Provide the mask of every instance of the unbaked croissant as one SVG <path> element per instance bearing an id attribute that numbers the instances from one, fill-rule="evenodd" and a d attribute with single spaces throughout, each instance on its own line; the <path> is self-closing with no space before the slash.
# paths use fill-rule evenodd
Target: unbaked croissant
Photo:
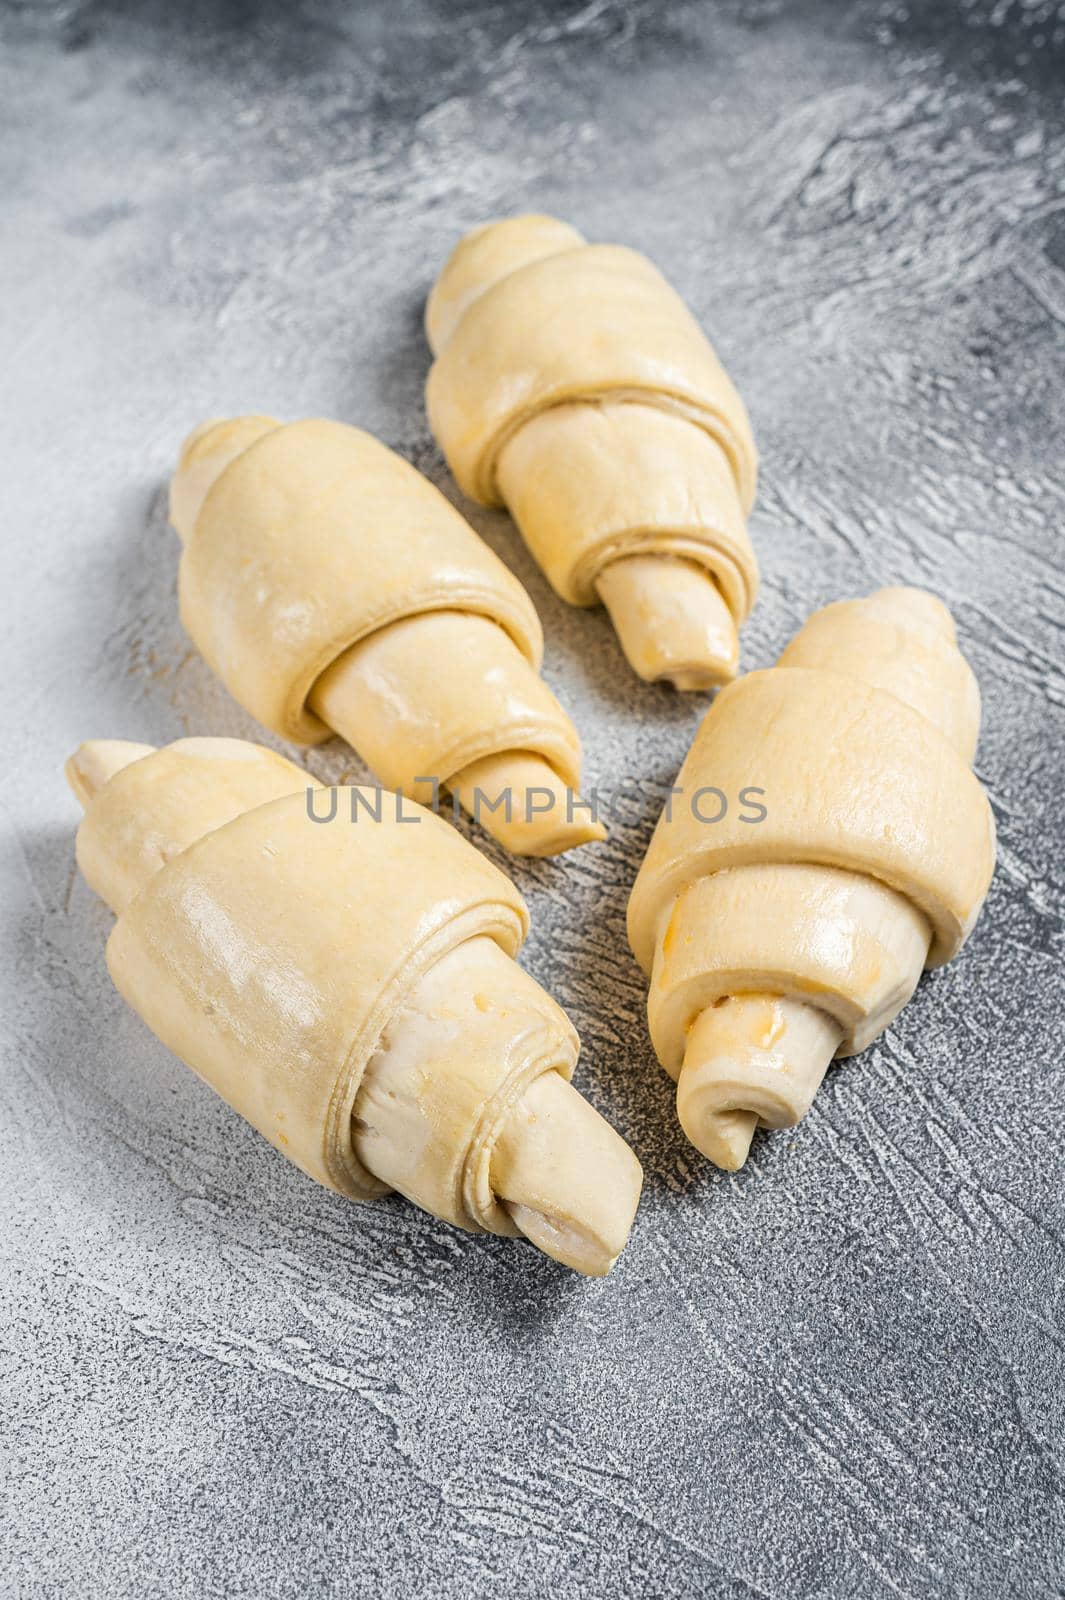
<path id="1" fill-rule="evenodd" d="M 431 1213 L 467 1230 L 526 1236 L 541 1250 L 583 1273 L 605 1274 L 625 1244 L 639 1195 L 642 1169 L 627 1145 L 569 1083 L 578 1052 L 577 1036 L 563 1012 L 513 960 L 527 929 L 527 908 L 510 880 L 433 813 L 382 791 L 309 787 L 306 773 L 265 748 L 231 739 L 186 739 L 164 748 L 105 741 L 83 744 L 67 766 L 69 782 L 86 810 L 77 837 L 77 858 L 86 879 L 118 915 L 106 952 L 115 985 L 157 1036 L 293 1162 L 319 1182 L 357 1201 L 397 1190 Z"/>
<path id="2" fill-rule="evenodd" d="M 827 607 L 811 616 L 772 669 L 751 674 L 722 691 L 697 733 L 633 887 L 628 914 L 631 947 L 650 978 L 649 1025 L 659 1061 L 677 1081 L 678 1116 L 689 1139 L 717 1165 L 735 1171 L 746 1159 L 755 1127 L 793 1127 L 805 1114 L 832 1058 L 857 1053 L 878 1037 L 909 999 L 925 966 L 940 966 L 956 954 L 976 921 L 990 883 L 996 854 L 993 813 L 971 767 L 981 718 L 978 684 L 958 648 L 950 612 L 929 593 L 896 587 Z"/>
<path id="3" fill-rule="evenodd" d="M 629 662 L 640 677 L 699 690 L 732 679 L 738 666 L 738 628 L 753 606 L 759 573 L 744 522 L 754 497 L 757 459 L 747 411 L 705 336 L 676 293 L 644 255 L 619 246 L 589 245 L 573 227 L 547 216 L 528 215 L 488 224 L 464 236 L 443 269 L 428 299 L 425 328 L 435 358 L 426 387 L 430 423 L 462 490 L 483 505 L 506 504 L 554 589 L 573 605 L 605 603 Z"/>
<path id="4" fill-rule="evenodd" d="M 284 425 L 267 416 L 248 416 L 202 425 L 186 440 L 171 487 L 170 514 L 184 545 L 180 574 L 180 611 L 187 633 L 239 702 L 276 734 L 307 745 L 341 734 L 386 785 L 431 805 L 441 784 L 508 849 L 521 854 L 550 855 L 605 834 L 578 796 L 581 746 L 573 724 L 539 675 L 543 641 L 539 620 L 528 594 L 447 500 L 408 463 L 363 431 L 323 419 Z"/>

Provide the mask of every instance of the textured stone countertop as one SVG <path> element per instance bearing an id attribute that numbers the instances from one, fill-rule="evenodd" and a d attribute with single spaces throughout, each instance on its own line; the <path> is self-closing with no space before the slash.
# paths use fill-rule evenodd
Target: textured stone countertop
<path id="1" fill-rule="evenodd" d="M 1 1594 L 15 1596 L 718 1597 L 752 1600 L 1061 1596 L 1065 1591 L 1063 836 L 1065 304 L 1065 11 L 1051 0 L 946 0 L 940 5 L 503 0 L 178 4 L 26 0 L 1 7 L 0 94 L 3 752 L 0 1356 Z M 514 870 L 534 913 L 526 963 L 570 1011 L 584 1039 L 578 1082 L 642 1156 L 648 1181 L 630 1247 L 610 1279 L 586 1283 L 520 1244 L 457 1233 L 396 1199 L 356 1209 L 302 1178 L 157 1043 L 111 988 L 102 953 L 111 918 L 76 874 L 64 757 L 91 735 L 163 742 L 191 731 L 258 736 L 181 636 L 164 487 L 180 438 L 204 416 L 245 410 L 334 415 L 370 427 L 458 499 L 424 421 L 421 304 L 434 272 L 461 231 L 490 216 L 535 207 L 652 253 L 707 326 L 751 409 L 765 465 L 753 525 L 764 588 L 743 640 L 746 666 L 769 664 L 811 607 L 888 582 L 925 584 L 950 604 L 985 698 L 978 768 L 999 822 L 1001 860 L 983 920 L 959 961 L 925 980 L 899 1023 L 867 1054 L 834 1070 L 799 1130 L 760 1138 L 744 1172 L 718 1174 L 686 1145 L 644 1031 L 644 985 L 624 942 L 624 902 L 654 817 L 635 805 L 603 846 Z M 533 592 L 548 634 L 546 673 L 582 729 L 589 782 L 673 777 L 704 702 L 642 687 L 627 672 L 603 613 L 570 610 L 552 596 L 506 516 L 462 507 Z M 359 771 L 334 744 L 307 758 L 323 776 Z"/>

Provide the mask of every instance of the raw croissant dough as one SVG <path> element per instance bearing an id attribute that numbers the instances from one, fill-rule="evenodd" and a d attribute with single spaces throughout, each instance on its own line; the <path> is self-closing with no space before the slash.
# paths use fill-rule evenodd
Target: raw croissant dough
<path id="1" fill-rule="evenodd" d="M 678 1114 L 689 1139 L 717 1165 L 733 1170 L 743 1165 L 755 1127 L 792 1127 L 805 1114 L 832 1058 L 858 1053 L 880 1034 L 910 997 L 924 967 L 944 964 L 961 948 L 981 909 L 994 869 L 995 839 L 992 810 L 971 768 L 981 713 L 976 681 L 958 649 L 951 615 L 937 599 L 917 589 L 899 588 L 828 606 L 811 617 L 771 670 L 752 673 L 721 693 L 698 732 L 634 885 L 629 907 L 629 942 L 650 980 L 649 1024 L 658 1059 L 678 1082 Z M 751 823 L 735 800 L 745 786 L 764 790 L 765 820 Z M 731 804 L 720 822 L 699 821 L 720 809 L 720 800 L 691 802 L 703 785 L 715 787 Z"/>
<path id="2" fill-rule="evenodd" d="M 744 522 L 754 497 L 757 458 L 746 410 L 703 333 L 675 292 L 647 259 L 626 247 L 589 245 L 575 229 L 550 217 L 526 215 L 486 225 L 468 234 L 453 252 L 429 296 L 425 325 L 435 359 L 426 387 L 430 423 L 463 492 L 486 505 L 506 504 L 556 592 L 574 605 L 606 604 L 630 665 L 645 680 L 669 679 L 680 689 L 702 689 L 734 677 L 738 660 L 738 628 L 753 606 L 759 574 Z"/>
<path id="3" fill-rule="evenodd" d="M 180 572 L 180 610 L 187 633 L 239 702 L 276 734 L 309 745 L 338 732 L 358 751 L 382 782 L 426 804 L 434 800 L 436 779 L 509 850 L 547 856 L 605 834 L 576 797 L 580 774 L 580 743 L 572 722 L 539 676 L 543 633 L 528 594 L 441 494 L 410 465 L 362 430 L 320 419 L 285 426 L 266 416 L 203 424 L 185 443 L 171 489 L 171 519 L 185 545 Z"/>
<path id="4" fill-rule="evenodd" d="M 371 790 L 317 789 L 299 768 L 262 747 L 227 739 L 185 739 L 165 748 L 105 741 L 83 745 L 68 764 L 68 777 L 86 812 L 77 836 L 77 858 L 87 880 L 119 916 L 106 950 L 116 987 L 162 1040 L 305 1173 L 354 1200 L 395 1190 L 460 1228 L 527 1237 L 544 1252 L 586 1274 L 607 1273 L 626 1241 L 642 1183 L 640 1164 L 624 1142 L 570 1084 L 579 1042 L 565 1014 L 513 960 L 527 929 L 527 908 L 511 882 L 444 822 L 420 807 Z"/>

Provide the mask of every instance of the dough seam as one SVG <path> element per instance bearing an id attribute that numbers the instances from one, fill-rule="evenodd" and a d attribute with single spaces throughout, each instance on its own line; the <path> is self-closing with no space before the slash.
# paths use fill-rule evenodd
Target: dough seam
<path id="1" fill-rule="evenodd" d="M 659 926 L 681 890 L 696 876 L 707 876 L 729 868 L 764 864 L 830 867 L 867 876 L 900 894 L 927 917 L 933 935 L 927 966 L 933 968 L 949 961 L 965 941 L 982 904 L 984 895 L 977 896 L 968 920 L 960 919 L 948 905 L 936 903 L 914 879 L 890 872 L 869 855 L 860 860 L 851 850 L 852 838 L 817 840 L 802 849 L 767 853 L 765 822 L 749 826 L 750 839 L 738 837 L 717 853 L 692 849 L 690 841 L 669 831 L 676 854 L 662 862 L 654 846 L 663 824 L 660 820 L 629 902 L 630 943 L 644 972 L 650 975 Z M 995 859 L 995 820 L 983 790 L 971 767 L 937 726 L 887 690 L 849 678 L 846 695 L 838 695 L 838 703 L 849 712 L 851 730 L 863 725 L 882 706 L 890 719 L 915 736 L 918 746 L 933 747 L 972 810 L 984 819 L 989 832 L 986 856 Z M 680 775 L 697 770 L 706 759 L 700 739 L 705 728 L 717 734 L 720 713 L 736 696 L 751 695 L 772 681 L 774 693 L 781 692 L 780 679 L 787 674 L 795 679 L 842 681 L 842 675 L 819 668 L 775 667 L 746 675 L 723 691 L 696 736 Z M 778 703 L 764 732 L 762 750 L 776 725 L 786 723 L 799 709 L 792 696 Z M 772 819 L 772 794 L 766 792 L 766 802 Z M 791 774 L 787 781 L 796 783 L 803 774 Z M 774 753 L 767 758 L 774 765 L 779 758 Z M 653 872 L 646 867 L 653 858 Z"/>
<path id="2" fill-rule="evenodd" d="M 352 1041 L 333 1088 L 324 1125 L 323 1156 L 325 1166 L 336 1189 L 355 1198 L 364 1198 L 353 1185 L 373 1185 L 369 1198 L 387 1192 L 355 1156 L 352 1140 L 352 1118 L 364 1072 L 392 1016 L 403 1003 L 403 998 L 436 961 L 468 939 L 480 935 L 491 937 L 508 956 L 515 958 L 528 928 L 502 901 L 494 904 L 495 920 L 483 920 L 488 903 L 473 907 L 433 931 L 407 954 L 379 992 L 373 1006 Z"/>
<path id="3" fill-rule="evenodd" d="M 504 620 L 499 598 L 486 590 L 454 589 L 443 599 L 433 599 L 430 594 L 403 599 L 401 603 L 375 614 L 359 628 L 338 633 L 328 647 L 320 651 L 311 670 L 300 673 L 290 697 L 283 724 L 255 710 L 254 714 L 278 736 L 309 747 L 324 742 L 337 735 L 308 708 L 308 701 L 319 678 L 351 648 L 394 623 L 434 613 L 451 611 L 483 617 L 501 627 L 531 667 L 538 672 L 542 663 L 542 645 L 531 655 L 528 637 L 519 626 L 517 613 Z M 191 620 L 194 609 L 201 615 L 211 601 L 188 575 L 184 562 L 179 573 L 179 612 L 183 627 L 197 642 L 204 659 L 222 681 L 227 682 L 226 667 Z"/>
<path id="4" fill-rule="evenodd" d="M 638 404 L 679 418 L 700 429 L 722 450 L 730 466 L 745 514 L 749 514 L 753 501 L 753 491 L 743 464 L 743 455 L 738 436 L 717 413 L 701 408 L 697 400 L 681 391 L 665 389 L 634 390 L 629 384 L 615 387 L 603 386 L 592 389 L 572 386 L 559 392 L 547 394 L 538 402 L 522 410 L 488 438 L 476 467 L 474 500 L 490 508 L 503 508 L 505 504 L 496 482 L 498 461 L 507 443 L 531 421 L 553 410 L 572 404 Z"/>
<path id="5" fill-rule="evenodd" d="M 483 1109 L 463 1166 L 461 1192 L 467 1213 L 484 1231 L 514 1237 L 519 1231 L 497 1200 L 491 1186 L 490 1171 L 493 1149 L 510 1111 L 522 1098 L 530 1085 L 546 1072 L 557 1071 L 568 1081 L 572 1078 L 579 1047 L 574 1033 L 572 1057 L 561 1057 L 548 1041 L 539 1052 L 507 1077 Z M 540 1028 L 529 1028 L 528 1034 L 546 1032 Z"/>

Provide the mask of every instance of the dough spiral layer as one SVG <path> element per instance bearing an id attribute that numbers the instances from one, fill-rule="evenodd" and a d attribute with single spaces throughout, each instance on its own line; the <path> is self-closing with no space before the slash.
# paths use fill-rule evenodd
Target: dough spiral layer
<path id="1" fill-rule="evenodd" d="M 567 1017 L 513 959 L 528 929 L 526 906 L 512 883 L 456 832 L 425 809 L 376 790 L 318 789 L 301 769 L 266 749 L 230 739 L 187 739 L 163 749 L 105 741 L 83 745 L 67 766 L 71 785 L 86 809 L 76 847 L 81 870 L 118 916 L 106 952 L 116 986 L 158 1037 L 285 1155 L 315 1180 L 357 1201 L 398 1189 L 418 1205 L 461 1228 L 527 1237 L 548 1254 L 587 1274 L 607 1272 L 627 1239 L 640 1188 L 641 1168 L 630 1150 L 569 1083 L 580 1046 Z"/>
<path id="2" fill-rule="evenodd" d="M 187 439 L 171 489 L 171 518 L 185 545 L 179 583 L 182 623 L 202 654 L 240 703 L 279 736 L 310 745 L 339 732 L 364 758 L 383 784 L 430 804 L 437 784 L 447 787 L 504 846 L 519 853 L 552 854 L 604 834 L 576 798 L 582 752 L 573 724 L 541 678 L 542 632 L 526 591 L 437 490 L 410 465 L 362 430 L 319 419 L 284 425 L 269 417 L 250 416 L 203 425 Z"/>
<path id="3" fill-rule="evenodd" d="M 757 457 L 746 409 L 709 343 L 675 291 L 645 256 L 620 246 L 589 245 L 574 228 L 547 216 L 520 216 L 478 228 L 460 241 L 433 288 L 426 310 L 427 335 L 435 357 L 426 388 L 430 422 L 462 491 L 485 505 L 506 504 L 556 592 L 575 605 L 606 604 L 630 664 L 645 679 L 669 679 L 681 688 L 704 688 L 734 677 L 738 660 L 738 628 L 753 606 L 759 574 L 744 522 L 755 492 Z"/>
<path id="4" fill-rule="evenodd" d="M 945 606 L 923 591 L 900 588 L 829 606 L 812 616 L 771 670 L 751 674 L 723 691 L 700 727 L 634 885 L 629 906 L 629 942 L 650 979 L 649 1024 L 658 1059 L 678 1082 L 678 1110 L 688 1138 L 721 1167 L 741 1166 L 756 1126 L 792 1126 L 804 1115 L 833 1056 L 857 1053 L 879 1035 L 910 997 L 924 966 L 941 965 L 958 952 L 980 912 L 994 868 L 995 842 L 992 811 L 971 767 L 979 723 L 979 694 Z M 711 825 L 690 797 L 708 785 L 728 796 L 753 786 L 762 792 L 765 818 L 752 824 L 735 807 Z"/>

